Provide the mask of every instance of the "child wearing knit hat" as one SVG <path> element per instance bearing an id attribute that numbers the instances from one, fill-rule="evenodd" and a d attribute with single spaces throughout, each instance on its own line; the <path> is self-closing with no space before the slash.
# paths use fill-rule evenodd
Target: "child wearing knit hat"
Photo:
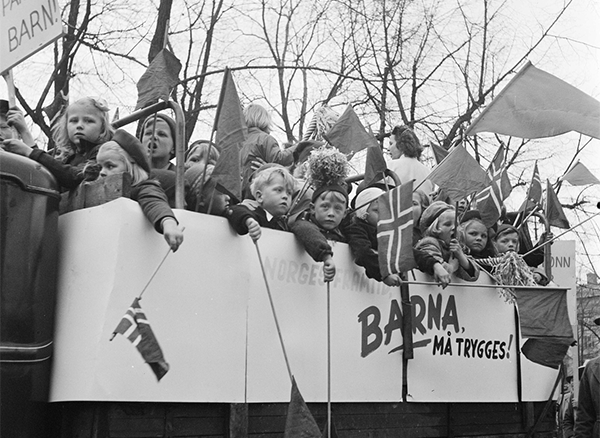
<path id="1" fill-rule="evenodd" d="M 460 244 L 454 236 L 455 224 L 455 208 L 441 201 L 435 201 L 423 212 L 420 223 L 424 236 L 415 247 L 415 260 L 420 270 L 433 276 L 436 281 L 444 288 L 451 282 L 451 274 L 455 272 L 458 277 L 468 281 L 476 281 L 479 274 L 479 268 L 464 253 Z"/>
<path id="2" fill-rule="evenodd" d="M 176 124 L 174 120 L 165 114 L 159 113 L 150 116 L 144 121 L 140 139 L 145 149 L 148 150 L 150 157 L 150 167 L 153 169 L 163 169 L 175 171 L 175 165 L 169 161 L 175 157 Z"/>
<path id="3" fill-rule="evenodd" d="M 148 220 L 153 224 L 156 231 L 162 234 L 170 247 L 175 252 L 183 241 L 183 229 L 179 225 L 172 210 L 169 206 L 165 192 L 157 181 L 148 179 L 150 168 L 146 153 L 141 143 L 137 138 L 123 130 L 119 129 L 115 133 L 112 140 L 101 145 L 96 158 L 101 168 L 99 177 L 105 177 L 110 175 L 126 173 L 132 177 L 131 198 L 139 203 Z"/>

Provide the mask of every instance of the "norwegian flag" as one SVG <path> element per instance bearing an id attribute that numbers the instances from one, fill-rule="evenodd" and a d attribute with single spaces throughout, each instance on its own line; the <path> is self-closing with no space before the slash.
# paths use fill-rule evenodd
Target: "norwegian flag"
<path id="1" fill-rule="evenodd" d="M 505 168 L 505 158 L 506 152 L 503 144 L 501 144 L 489 166 L 487 172 L 491 180 L 491 184 L 475 196 L 475 202 L 480 213 L 482 220 L 487 227 L 491 227 L 500 217 L 504 200 L 511 194 L 512 187 Z"/>
<path id="2" fill-rule="evenodd" d="M 161 349 L 152 330 L 146 317 L 139 304 L 139 298 L 135 298 L 132 304 L 122 318 L 112 335 L 111 340 L 118 334 L 124 335 L 139 351 L 146 363 L 148 363 L 159 381 L 166 374 L 169 369 L 169 365 L 165 360 Z"/>
<path id="3" fill-rule="evenodd" d="M 540 207 L 542 202 L 542 186 L 539 171 L 538 172 L 537 160 L 535 164 L 531 182 L 530 186 L 527 192 L 527 195 L 525 200 L 519 209 L 519 212 L 525 212 L 527 213 L 535 209 Z"/>
<path id="4" fill-rule="evenodd" d="M 407 271 L 417 266 L 413 257 L 412 236 L 413 221 L 412 212 L 412 203 L 413 181 L 411 181 L 383 194 L 378 198 L 379 216 L 377 227 L 378 250 L 380 270 L 382 278 L 395 274 Z"/>

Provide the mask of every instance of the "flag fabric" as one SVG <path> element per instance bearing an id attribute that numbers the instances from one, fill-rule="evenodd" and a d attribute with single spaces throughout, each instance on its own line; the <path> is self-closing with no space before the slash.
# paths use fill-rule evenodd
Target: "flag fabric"
<path id="1" fill-rule="evenodd" d="M 291 399 L 288 408 L 284 434 L 284 438 L 321 438 L 321 432 L 316 422 L 297 387 L 295 379 L 292 377 L 292 382 Z"/>
<path id="2" fill-rule="evenodd" d="M 469 195 L 482 190 L 487 187 L 489 183 L 489 179 L 485 171 L 479 164 L 466 150 L 462 145 L 457 145 L 439 165 L 434 168 L 427 178 L 434 183 L 443 188 L 446 195 L 451 199 L 452 203 L 457 202 Z"/>
<path id="3" fill-rule="evenodd" d="M 323 137 L 332 145 L 338 148 L 339 151 L 346 155 L 357 152 L 367 147 L 374 146 L 379 146 L 379 144 L 374 136 L 368 133 L 350 104 L 328 132 L 323 134 Z"/>
<path id="4" fill-rule="evenodd" d="M 466 135 L 473 135 L 479 132 L 491 132 L 523 138 L 542 138 L 554 136 L 573 131 L 592 137 L 600 139 L 600 102 L 578 89 L 558 78 L 533 66 L 531 62 L 527 63 L 492 101 L 466 131 Z"/>
<path id="5" fill-rule="evenodd" d="M 497 222 L 501 215 L 503 202 L 509 195 L 512 191 L 512 187 L 506 171 L 504 167 L 506 155 L 504 145 L 501 144 L 490 164 L 488 171 L 488 175 L 491 180 L 491 184 L 475 196 L 475 201 L 477 208 L 480 212 L 482 221 L 488 228 L 493 226 Z"/>
<path id="6" fill-rule="evenodd" d="M 366 187 L 384 178 L 387 167 L 381 148 L 378 146 L 369 146 L 367 149 L 364 177 L 363 184 Z"/>
<path id="7" fill-rule="evenodd" d="M 585 165 L 578 160 L 565 174 L 561 179 L 568 182 L 573 186 L 577 186 L 593 184 L 600 184 L 600 180 L 599 180 L 589 171 Z"/>
<path id="8" fill-rule="evenodd" d="M 412 230 L 413 226 L 412 203 L 413 181 L 410 181 L 383 194 L 378 198 L 379 216 L 377 228 L 378 253 L 381 276 L 385 278 L 390 275 L 408 271 L 416 266 L 413 254 Z"/>
<path id="9" fill-rule="evenodd" d="M 134 345 L 151 368 L 155 374 L 158 381 L 166 374 L 169 369 L 169 365 L 165 360 L 162 351 L 146 317 L 139 304 L 139 298 L 135 298 L 132 304 L 124 315 L 113 333 L 111 340 L 118 334 L 122 334 Z"/>
<path id="10" fill-rule="evenodd" d="M 542 186 L 537 164 L 536 160 L 533 173 L 531 182 L 529 188 L 527 192 L 526 198 L 521 206 L 518 211 L 521 212 L 529 212 L 537 207 L 541 206 L 542 200 Z"/>
<path id="11" fill-rule="evenodd" d="M 433 143 L 431 143 L 431 147 L 433 152 L 436 163 L 436 164 L 440 164 L 447 155 L 450 152 L 441 146 Z"/>
<path id="12" fill-rule="evenodd" d="M 551 368 L 558 369 L 568 349 L 575 341 L 568 315 L 566 294 L 565 290 L 546 287 L 542 291 L 521 289 L 515 288 L 522 337 L 527 339 L 521 350 L 528 359 L 534 362 Z"/>
<path id="13" fill-rule="evenodd" d="M 232 197 L 239 201 L 242 199 L 240 160 L 240 150 L 247 134 L 247 130 L 236 87 L 229 69 L 227 68 L 224 73 L 224 77 L 215 120 L 216 137 L 216 147 L 221 151 L 211 176 L 216 183 Z"/>
<path id="14" fill-rule="evenodd" d="M 548 221 L 551 226 L 553 226 L 564 229 L 569 229 L 570 227 L 569 222 L 559 201 L 556 193 L 551 185 L 549 180 L 547 180 L 546 201 L 546 210 L 545 214 Z"/>
<path id="15" fill-rule="evenodd" d="M 179 59 L 167 49 L 162 49 L 152 61 L 144 74 L 142 75 L 137 84 L 138 98 L 135 109 L 140 109 L 157 102 L 161 100 L 167 101 L 173 89 L 179 81 L 178 76 L 181 66 Z"/>
<path id="16" fill-rule="evenodd" d="M 113 124 L 119 120 L 120 118 L 120 114 L 119 109 L 118 107 L 115 111 L 113 118 L 111 123 Z"/>

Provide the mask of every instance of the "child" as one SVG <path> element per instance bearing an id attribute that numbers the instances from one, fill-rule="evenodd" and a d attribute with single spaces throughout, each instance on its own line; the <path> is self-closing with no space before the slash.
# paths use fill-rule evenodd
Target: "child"
<path id="1" fill-rule="evenodd" d="M 491 239 L 490 232 L 481 219 L 481 213 L 477 210 L 469 210 L 464 213 L 458 228 L 458 238 L 460 243 L 466 248 L 467 254 L 471 255 L 473 258 L 478 259 L 496 256 L 496 252 Z"/>
<path id="2" fill-rule="evenodd" d="M 230 201 L 230 196 L 219 191 L 215 181 L 209 177 L 214 169 L 214 165 L 209 165 L 204 173 L 204 162 L 199 162 L 186 170 L 184 175 L 186 182 L 189 187 L 186 194 L 186 209 L 197 212 L 227 217 L 229 211 Z M 201 183 L 204 174 L 204 184 Z"/>
<path id="3" fill-rule="evenodd" d="M 288 170 L 279 165 L 270 164 L 259 169 L 251 185 L 251 192 L 256 200 L 246 200 L 242 203 L 231 207 L 231 213 L 228 219 L 231 225 L 238 234 L 243 235 L 248 234 L 255 242 L 261 237 L 261 227 L 287 231 L 286 215 L 291 205 L 292 195 L 295 186 L 295 182 Z"/>
<path id="4" fill-rule="evenodd" d="M 185 169 L 186 171 L 193 166 L 197 164 L 204 164 L 206 159 L 206 155 L 209 151 L 210 147 L 210 155 L 207 164 L 215 166 L 220 154 L 218 150 L 213 143 L 208 140 L 197 140 L 189 147 L 185 154 Z"/>
<path id="5" fill-rule="evenodd" d="M 153 225 L 157 232 L 162 233 L 169 246 L 175 253 L 183 240 L 183 232 L 168 204 L 166 196 L 160 185 L 157 181 L 147 179 L 150 171 L 146 152 L 137 138 L 121 129 L 115 132 L 112 140 L 102 145 L 98 150 L 97 161 L 101 168 L 99 177 L 104 177 L 115 174 L 128 173 L 132 178 L 132 185 L 131 198 L 139 203 L 145 215 Z"/>
<path id="6" fill-rule="evenodd" d="M 422 232 L 420 226 L 420 220 L 425 209 L 430 205 L 431 199 L 424 191 L 418 189 L 413 192 L 412 198 L 412 202 L 413 208 L 412 207 L 413 217 L 413 231 L 412 235 L 413 239 L 413 247 L 423 237 Z"/>
<path id="7" fill-rule="evenodd" d="M 458 241 L 454 238 L 455 220 L 455 208 L 441 201 L 435 201 L 424 211 L 421 220 L 421 227 L 424 236 L 415 247 L 415 260 L 420 270 L 434 276 L 435 280 L 444 288 L 451 282 L 451 273 L 456 272 L 458 277 L 468 281 L 474 281 L 478 278 L 479 270 L 464 253 Z"/>
<path id="8" fill-rule="evenodd" d="M 150 156 L 150 165 L 151 169 L 161 169 L 175 171 L 175 165 L 169 161 L 175 157 L 176 125 L 174 119 L 164 114 L 159 113 L 147 117 L 143 124 L 140 139 L 144 148 L 147 149 Z"/>
<path id="9" fill-rule="evenodd" d="M 377 225 L 379 218 L 378 198 L 384 193 L 384 189 L 374 186 L 366 188 L 359 192 L 355 199 L 354 204 L 359 207 L 356 211 L 354 216 L 351 220 L 351 224 L 344 230 L 356 264 L 365 268 L 365 272 L 368 277 L 384 283 L 389 286 L 396 286 L 400 284 L 400 278 L 397 274 L 393 274 L 386 277 L 382 278 L 379 266 L 378 246 L 377 235 Z"/>
<path id="10" fill-rule="evenodd" d="M 22 112 L 17 107 L 9 108 L 9 102 L 5 100 L 0 100 L 0 143 L 2 143 L 6 140 L 12 140 L 10 139 L 20 140 L 27 145 L 33 147 L 35 142 L 27 126 Z M 6 144 L 10 145 L 11 141 Z"/>
<path id="11" fill-rule="evenodd" d="M 333 261 L 333 251 L 327 240 L 345 242 L 346 238 L 340 230 L 340 225 L 345 217 L 348 204 L 348 196 L 344 181 L 347 174 L 348 165 L 346 157 L 334 148 L 322 147 L 311 153 L 308 165 L 308 180 L 315 188 L 312 196 L 309 210 L 300 215 L 296 221 L 291 225 L 291 230 L 302 244 L 307 252 L 315 261 L 324 263 L 323 269 L 325 282 L 331 282 L 335 275 L 335 265 Z"/>
<path id="12" fill-rule="evenodd" d="M 29 145 L 22 141 L 14 140 L 6 149 L 10 151 L 30 158 L 45 166 L 55 177 L 62 187 L 70 190 L 76 188 L 83 180 L 93 180 L 97 178 L 99 170 L 96 161 L 96 157 L 99 145 L 109 140 L 113 133 L 109 118 L 109 109 L 104 99 L 99 98 L 85 97 L 69 105 L 58 121 L 53 133 L 55 144 L 59 147 L 67 147 L 73 150 L 74 154 L 67 158 L 65 163 L 60 162 L 34 145 Z"/>
<path id="13" fill-rule="evenodd" d="M 509 252 L 514 252 L 518 254 L 519 248 L 519 234 L 517 228 L 509 224 L 500 224 L 493 239 L 493 243 L 498 256 L 501 256 Z M 537 267 L 535 268 L 529 268 L 534 280 L 538 285 L 545 286 L 549 283 L 549 280 L 543 271 Z M 523 261 L 522 265 L 526 266 L 525 262 Z"/>

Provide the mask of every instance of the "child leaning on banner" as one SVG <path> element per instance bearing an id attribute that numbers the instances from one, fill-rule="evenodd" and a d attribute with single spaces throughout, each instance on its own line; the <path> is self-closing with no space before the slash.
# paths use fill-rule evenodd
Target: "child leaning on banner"
<path id="1" fill-rule="evenodd" d="M 90 181 L 95 180 L 98 176 L 99 168 L 96 162 L 96 157 L 99 145 L 109 140 L 114 132 L 108 117 L 109 109 L 105 100 L 101 98 L 87 97 L 78 100 L 68 106 L 58 121 L 53 131 L 53 136 L 56 147 L 67 147 L 73 150 L 74 154 L 67 158 L 64 163 L 55 159 L 49 154 L 33 145 L 20 141 L 13 140 L 9 145 L 5 144 L 5 149 L 17 154 L 28 157 L 42 164 L 54 175 L 61 187 L 70 190 L 78 187 L 83 180 Z"/>
<path id="2" fill-rule="evenodd" d="M 105 177 L 110 175 L 126 173 L 132 177 L 131 198 L 139 203 L 142 210 L 157 232 L 161 233 L 172 250 L 176 251 L 183 240 L 183 231 L 169 206 L 165 192 L 157 181 L 147 177 L 150 171 L 147 154 L 140 141 L 134 136 L 123 130 L 117 130 L 112 139 L 100 147 L 97 156 L 97 161 L 100 167 L 100 177 Z"/>
<path id="3" fill-rule="evenodd" d="M 261 237 L 261 227 L 287 231 L 287 214 L 291 205 L 292 195 L 295 185 L 294 179 L 286 168 L 278 164 L 270 163 L 258 169 L 250 187 L 254 200 L 245 200 L 240 204 L 232 206 L 228 218 L 230 224 L 239 235 L 249 234 L 255 242 Z"/>
<path id="4" fill-rule="evenodd" d="M 459 278 L 469 281 L 477 280 L 479 273 L 478 267 L 464 253 L 458 240 L 454 237 L 455 223 L 455 208 L 442 201 L 435 201 L 424 211 L 420 221 L 424 236 L 415 247 L 415 260 L 420 270 L 433 276 L 436 281 L 444 288 L 451 282 L 451 273 L 455 273 Z"/>
<path id="5" fill-rule="evenodd" d="M 341 225 L 346 216 L 348 204 L 348 196 L 345 182 L 348 166 L 346 157 L 334 148 L 328 147 L 321 147 L 311 153 L 308 163 L 307 173 L 308 181 L 313 185 L 314 189 L 309 209 L 302 213 L 291 225 L 291 230 L 310 256 L 317 262 L 323 262 L 324 281 L 329 282 L 333 280 L 336 271 L 333 259 L 333 249 L 327 240 L 346 242 L 346 238 L 341 230 Z"/>

